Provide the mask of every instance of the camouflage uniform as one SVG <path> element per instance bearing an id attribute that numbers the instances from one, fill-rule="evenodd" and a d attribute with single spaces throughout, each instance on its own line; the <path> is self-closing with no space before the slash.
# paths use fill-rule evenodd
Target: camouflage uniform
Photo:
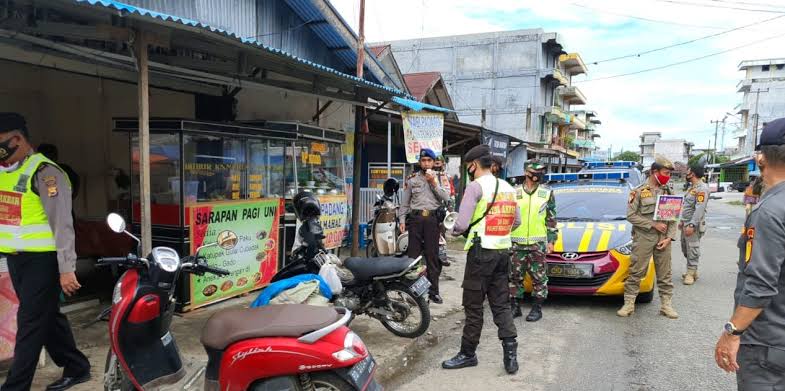
<path id="1" fill-rule="evenodd" d="M 548 295 L 547 285 L 548 281 L 545 257 L 547 251 L 545 242 L 540 242 L 536 244 L 527 246 L 521 245 L 515 245 L 513 253 L 510 283 L 510 296 L 518 299 L 522 299 L 525 293 L 523 282 L 526 272 L 531 276 L 533 288 L 531 296 L 537 300 L 544 301 Z M 552 193 L 546 207 L 546 223 L 548 227 L 548 233 L 547 237 L 548 243 L 554 243 L 557 239 L 556 203 Z M 527 193 L 530 194 L 537 190 L 539 186 L 531 192 Z"/>

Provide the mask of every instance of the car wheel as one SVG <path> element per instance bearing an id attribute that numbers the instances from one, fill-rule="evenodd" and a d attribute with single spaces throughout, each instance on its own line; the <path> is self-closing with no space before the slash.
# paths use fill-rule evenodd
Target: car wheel
<path id="1" fill-rule="evenodd" d="M 654 295 L 654 289 L 653 289 L 649 292 L 643 293 L 639 293 L 636 300 L 637 303 L 650 303 L 653 301 Z"/>

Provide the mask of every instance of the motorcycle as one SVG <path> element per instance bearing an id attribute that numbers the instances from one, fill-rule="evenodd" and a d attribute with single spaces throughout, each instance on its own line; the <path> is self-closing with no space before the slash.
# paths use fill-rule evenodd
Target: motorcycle
<path id="1" fill-rule="evenodd" d="M 406 252 L 408 245 L 408 233 L 401 232 L 399 227 L 397 213 L 399 206 L 397 199 L 397 193 L 399 189 L 399 184 L 397 180 L 393 178 L 388 178 L 383 185 L 383 195 L 377 195 L 377 200 L 374 204 L 374 214 L 370 221 L 368 221 L 366 235 L 367 240 L 366 251 L 366 257 L 391 256 L 403 256 Z"/>
<path id="2" fill-rule="evenodd" d="M 344 308 L 332 308 L 301 305 L 278 305 L 251 309 L 228 309 L 214 314 L 206 323 L 201 338 L 208 360 L 206 364 L 204 390 L 313 390 L 318 389 L 341 390 L 382 390 L 374 378 L 376 364 L 362 340 L 346 326 L 352 317 L 352 312 Z M 110 349 L 107 356 L 104 374 L 104 390 L 119 391 L 154 389 L 177 383 L 186 376 L 176 341 L 170 330 L 175 304 L 174 293 L 181 273 L 227 275 L 228 271 L 210 266 L 200 252 L 204 249 L 225 243 L 211 243 L 199 248 L 194 255 L 182 258 L 171 248 L 157 247 L 144 259 L 133 253 L 125 257 L 99 258 L 99 265 L 119 265 L 127 268 L 114 289 L 109 320 Z M 110 214 L 106 221 L 114 232 L 127 234 L 140 241 L 125 230 L 125 221 L 118 214 Z M 227 236 L 224 241 L 233 239 Z"/>
<path id="3" fill-rule="evenodd" d="M 380 321 L 386 329 L 398 336 L 408 338 L 415 338 L 424 334 L 430 325 L 430 313 L 427 296 L 430 283 L 425 276 L 425 267 L 421 263 L 422 256 L 416 259 L 393 257 L 381 257 L 375 258 L 355 257 L 349 258 L 342 262 L 335 256 L 324 251 L 321 242 L 324 236 L 319 221 L 320 208 L 316 199 L 306 197 L 304 201 L 295 203 L 295 213 L 299 219 L 304 219 L 299 234 L 303 239 L 303 246 L 294 251 L 289 263 L 272 278 L 272 282 L 304 274 L 319 274 L 324 265 L 336 265 L 340 271 L 342 291 L 333 297 L 334 306 L 347 308 L 355 314 L 366 314 Z"/>

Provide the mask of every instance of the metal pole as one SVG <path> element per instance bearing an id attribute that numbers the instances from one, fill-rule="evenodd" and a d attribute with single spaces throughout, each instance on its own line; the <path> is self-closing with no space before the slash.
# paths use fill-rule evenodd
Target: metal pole
<path id="1" fill-rule="evenodd" d="M 364 108 L 360 106 L 356 106 L 355 115 L 354 150 L 353 180 L 352 183 L 352 239 L 351 256 L 359 256 L 360 214 L 360 191 L 363 136 L 362 132 L 364 117 Z M 356 74 L 358 78 L 363 78 L 364 53 L 364 30 L 365 0 L 360 0 L 360 10 L 359 35 L 357 53 L 357 65 Z"/>
<path id="2" fill-rule="evenodd" d="M 388 178 L 392 177 L 391 170 L 391 114 L 388 114 L 387 129 L 387 168 Z"/>
<path id="3" fill-rule="evenodd" d="M 152 248 L 151 233 L 151 217 L 150 194 L 151 185 L 150 178 L 150 159 L 149 152 L 150 148 L 149 117 L 149 84 L 148 51 L 145 35 L 142 31 L 137 31 L 135 45 L 138 73 L 138 103 L 139 145 L 140 187 L 141 229 L 142 254 L 149 254 Z"/>
<path id="4" fill-rule="evenodd" d="M 718 130 L 718 126 L 721 121 L 715 121 L 713 120 L 709 122 L 715 124 L 714 146 L 712 157 L 712 164 L 716 163 L 716 155 L 717 151 L 716 150 L 717 142 Z M 711 141 L 710 144 L 711 146 Z"/>

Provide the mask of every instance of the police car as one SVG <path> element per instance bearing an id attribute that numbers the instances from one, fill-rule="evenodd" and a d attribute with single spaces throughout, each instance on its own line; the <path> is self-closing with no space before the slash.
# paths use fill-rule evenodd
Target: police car
<path id="1" fill-rule="evenodd" d="M 625 220 L 629 192 L 634 187 L 631 180 L 635 175 L 627 168 L 621 169 L 600 169 L 577 173 L 547 174 L 546 179 L 553 190 L 557 206 L 558 238 L 554 246 L 554 252 L 546 256 L 549 292 L 553 294 L 609 296 L 623 296 L 625 281 L 628 275 L 632 242 L 632 225 Z M 652 300 L 656 273 L 651 259 L 648 271 L 642 282 L 638 302 L 648 302 Z M 527 291 L 532 290 L 528 275 L 525 282 Z"/>
<path id="2" fill-rule="evenodd" d="M 632 187 L 636 187 L 643 183 L 645 179 L 644 176 L 638 168 L 638 163 L 631 161 L 600 161 L 598 162 L 587 162 L 583 164 L 583 168 L 579 173 L 585 174 L 588 173 L 615 173 L 628 173 L 626 180 Z"/>

